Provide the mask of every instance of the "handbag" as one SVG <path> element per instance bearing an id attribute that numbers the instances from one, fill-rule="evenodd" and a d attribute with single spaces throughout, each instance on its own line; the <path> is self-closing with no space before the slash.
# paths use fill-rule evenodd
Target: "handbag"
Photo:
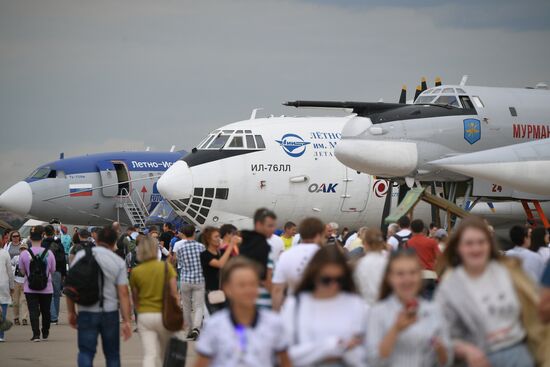
<path id="1" fill-rule="evenodd" d="M 213 290 L 215 291 L 210 291 L 207 296 L 208 298 L 208 302 L 213 305 L 225 303 L 226 302 L 226 298 L 225 293 L 221 290 Z"/>
<path id="2" fill-rule="evenodd" d="M 226 298 L 225 294 L 221 288 L 221 279 L 219 276 L 219 289 L 208 292 L 207 296 L 208 302 L 209 304 L 213 305 L 222 304 L 226 302 Z"/>
<path id="3" fill-rule="evenodd" d="M 166 349 L 164 358 L 163 367 L 183 367 L 185 366 L 187 350 L 187 342 L 180 339 L 176 337 L 171 337 L 168 344 Z"/>
<path id="4" fill-rule="evenodd" d="M 183 311 L 178 303 L 176 298 L 172 295 L 170 287 L 170 280 L 168 276 L 168 263 L 165 262 L 165 269 L 164 274 L 165 274 L 163 294 L 162 320 L 165 328 L 170 331 L 179 331 L 183 329 L 184 325 Z"/>

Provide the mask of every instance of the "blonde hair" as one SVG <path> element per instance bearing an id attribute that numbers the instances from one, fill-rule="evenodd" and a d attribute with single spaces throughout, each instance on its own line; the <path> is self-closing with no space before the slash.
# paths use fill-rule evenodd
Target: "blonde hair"
<path id="1" fill-rule="evenodd" d="M 383 238 L 382 233 L 379 229 L 371 228 L 373 229 L 368 229 L 362 234 L 361 238 L 364 245 L 368 245 L 368 251 L 381 251 L 387 248 Z"/>
<path id="2" fill-rule="evenodd" d="M 143 262 L 154 259 L 157 259 L 158 253 L 158 242 L 154 239 L 150 237 L 145 237 L 145 236 L 139 240 L 136 252 L 137 259 L 139 262 Z"/>

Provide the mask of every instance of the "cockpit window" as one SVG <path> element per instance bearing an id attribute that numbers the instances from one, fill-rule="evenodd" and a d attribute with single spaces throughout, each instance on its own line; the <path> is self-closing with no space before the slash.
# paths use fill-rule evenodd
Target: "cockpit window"
<path id="1" fill-rule="evenodd" d="M 455 107 L 460 107 L 460 105 L 456 96 L 452 95 L 441 95 L 433 102 L 434 104 L 443 105 L 449 105 Z"/>
<path id="2" fill-rule="evenodd" d="M 53 170 L 48 167 L 42 167 L 37 169 L 31 174 L 29 178 L 34 179 L 39 179 L 52 178 L 56 178 L 57 174 L 56 170 Z"/>
<path id="3" fill-rule="evenodd" d="M 454 89 L 452 88 L 447 88 L 443 89 L 442 93 L 455 93 Z"/>
<path id="4" fill-rule="evenodd" d="M 228 139 L 229 139 L 229 135 L 227 135 L 221 134 L 223 135 L 218 135 L 208 147 L 208 149 L 219 149 L 223 148 Z"/>
<path id="5" fill-rule="evenodd" d="M 241 136 L 234 136 L 231 141 L 228 145 L 229 148 L 243 148 L 244 146 L 243 141 L 243 137 Z"/>
<path id="6" fill-rule="evenodd" d="M 252 135 L 252 130 L 216 130 L 209 135 L 198 147 L 197 149 L 203 150 L 216 149 L 218 150 L 223 149 L 233 150 L 238 149 L 265 149 L 265 144 L 263 138 L 259 135 Z"/>
<path id="7" fill-rule="evenodd" d="M 435 97 L 430 95 L 426 96 L 427 95 L 422 95 L 418 97 L 414 103 L 417 104 L 428 104 L 432 102 L 432 101 Z"/>

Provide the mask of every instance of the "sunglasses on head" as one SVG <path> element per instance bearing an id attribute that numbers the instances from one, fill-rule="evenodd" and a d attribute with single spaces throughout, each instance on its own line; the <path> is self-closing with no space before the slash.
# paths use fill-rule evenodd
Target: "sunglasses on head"
<path id="1" fill-rule="evenodd" d="M 344 282 L 344 277 L 341 276 L 337 277 L 326 276 L 322 276 L 320 277 L 319 278 L 319 284 L 323 285 L 324 286 L 328 286 L 334 283 L 339 284 L 337 285 L 342 286 Z"/>

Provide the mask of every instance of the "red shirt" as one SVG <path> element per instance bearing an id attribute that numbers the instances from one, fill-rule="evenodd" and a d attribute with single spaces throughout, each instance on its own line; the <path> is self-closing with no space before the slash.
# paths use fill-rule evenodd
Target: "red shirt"
<path id="1" fill-rule="evenodd" d="M 407 243 L 407 247 L 415 250 L 424 270 L 435 270 L 435 263 L 437 258 L 441 253 L 439 249 L 438 243 L 433 239 L 429 238 L 422 234 L 413 234 L 413 236 L 409 239 Z"/>

